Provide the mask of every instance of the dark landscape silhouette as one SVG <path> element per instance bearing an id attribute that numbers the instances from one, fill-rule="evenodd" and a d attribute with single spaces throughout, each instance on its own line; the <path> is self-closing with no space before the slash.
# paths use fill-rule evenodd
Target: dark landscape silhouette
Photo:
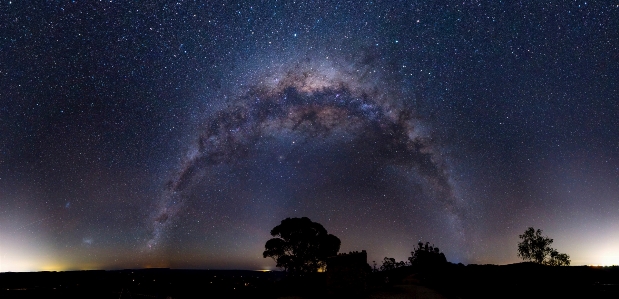
<path id="1" fill-rule="evenodd" d="M 0 298 L 199 298 L 430 298 L 559 298 L 572 297 L 595 298 L 619 298 L 619 267 L 569 266 L 569 255 L 561 254 L 549 246 L 553 240 L 541 235 L 541 231 L 529 227 L 521 237 L 518 255 L 526 262 L 506 265 L 451 264 L 438 247 L 428 242 L 419 242 L 406 261 L 398 261 L 394 258 L 385 257 L 380 267 L 368 265 L 366 250 L 338 253 L 341 241 L 336 236 L 329 234 L 322 225 L 304 217 L 285 219 L 270 232 L 275 238 L 266 241 L 263 257 L 272 257 L 282 271 L 214 270 L 151 269 L 15 273 L 0 273 Z"/>

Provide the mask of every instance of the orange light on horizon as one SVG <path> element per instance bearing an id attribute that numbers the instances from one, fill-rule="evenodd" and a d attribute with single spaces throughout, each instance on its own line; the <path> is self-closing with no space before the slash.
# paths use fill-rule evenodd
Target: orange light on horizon
<path id="1" fill-rule="evenodd" d="M 37 271 L 40 271 L 59 272 L 71 270 L 66 265 L 58 264 L 48 264 L 43 266 Z"/>

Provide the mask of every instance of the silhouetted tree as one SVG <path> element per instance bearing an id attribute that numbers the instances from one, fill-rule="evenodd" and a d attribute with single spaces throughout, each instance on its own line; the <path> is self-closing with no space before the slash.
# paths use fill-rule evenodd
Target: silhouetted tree
<path id="1" fill-rule="evenodd" d="M 518 243 L 518 256 L 526 261 L 530 261 L 541 264 L 556 266 L 570 266 L 570 260 L 569 255 L 558 252 L 550 246 L 554 240 L 546 236 L 542 236 L 542 230 L 538 229 L 536 231 L 533 227 L 529 227 L 524 234 L 518 236 L 522 241 Z"/>
<path id="2" fill-rule="evenodd" d="M 441 253 L 438 247 L 430 246 L 428 241 L 425 245 L 421 242 L 419 242 L 418 247 L 411 252 L 411 257 L 408 258 L 410 264 L 413 265 L 422 265 L 420 266 L 437 265 L 447 263 L 445 255 Z"/>
<path id="3" fill-rule="evenodd" d="M 286 218 L 271 231 L 271 235 L 275 237 L 266 242 L 263 257 L 272 257 L 276 262 L 278 267 L 282 268 L 288 272 L 300 273 L 315 272 L 326 266 L 326 261 L 327 257 L 337 255 L 341 243 L 340 239 L 333 235 L 327 233 L 326 229 L 320 224 L 312 221 L 306 217 L 300 218 Z"/>
<path id="4" fill-rule="evenodd" d="M 391 258 L 385 257 L 383 261 L 383 263 L 380 267 L 381 272 L 382 271 L 386 271 L 394 269 L 401 267 L 403 267 L 406 265 L 405 262 L 401 261 L 400 262 L 396 262 L 395 258 Z"/>
<path id="5" fill-rule="evenodd" d="M 547 262 L 548 265 L 555 266 L 569 266 L 571 262 L 570 259 L 569 255 L 562 253 L 560 253 L 553 249 L 553 250 L 550 255 L 550 259 Z"/>

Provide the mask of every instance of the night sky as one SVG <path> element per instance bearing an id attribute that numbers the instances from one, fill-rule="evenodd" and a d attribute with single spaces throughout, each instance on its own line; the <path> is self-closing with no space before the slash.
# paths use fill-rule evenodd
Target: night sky
<path id="1" fill-rule="evenodd" d="M 404 261 L 420 240 L 438 246 L 450 262 L 507 264 L 520 261 L 516 255 L 518 236 L 531 225 L 555 240 L 552 247 L 571 256 L 572 265 L 619 265 L 619 1 L 214 1 L 13 1 L 0 1 L 0 271 L 25 271 L 159 267 L 221 269 L 275 269 L 275 261 L 261 257 L 271 229 L 286 217 L 310 217 L 342 240 L 341 252 L 367 249 L 369 262 L 389 256 Z"/>

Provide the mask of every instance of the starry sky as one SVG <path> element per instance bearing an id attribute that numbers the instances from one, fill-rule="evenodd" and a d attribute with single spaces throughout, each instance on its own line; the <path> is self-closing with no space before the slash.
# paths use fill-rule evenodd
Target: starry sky
<path id="1" fill-rule="evenodd" d="M 0 271 L 27 271 L 159 267 L 221 269 L 275 269 L 275 261 L 261 257 L 271 229 L 286 217 L 310 217 L 342 240 L 341 252 L 366 249 L 370 263 L 388 256 L 404 261 L 420 240 L 438 246 L 450 262 L 507 264 L 517 262 L 518 235 L 532 225 L 554 239 L 553 247 L 570 255 L 573 265 L 619 265 L 619 1 L 257 1 L 0 1 L 0 28 Z"/>

